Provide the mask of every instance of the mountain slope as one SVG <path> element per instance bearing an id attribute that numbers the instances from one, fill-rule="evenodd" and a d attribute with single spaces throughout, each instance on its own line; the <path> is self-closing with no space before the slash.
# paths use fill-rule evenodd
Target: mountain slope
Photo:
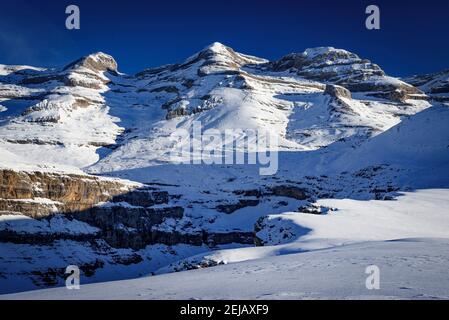
<path id="1" fill-rule="evenodd" d="M 442 101 L 447 101 L 447 96 L 449 93 L 449 70 L 445 70 L 440 72 L 430 74 L 422 75 L 417 75 L 410 77 L 406 78 L 403 80 L 419 88 L 424 92 L 431 95 L 435 98 Z"/>
<path id="2" fill-rule="evenodd" d="M 156 163 L 169 161 L 172 141 L 168 138 L 175 128 L 189 130 L 193 121 L 201 121 L 206 129 L 263 129 L 278 135 L 281 150 L 304 150 L 320 148 L 338 140 L 354 137 L 359 141 L 385 130 L 401 121 L 399 116 L 416 113 L 429 105 L 419 100 L 410 100 L 406 105 L 403 99 L 419 97 L 418 90 L 398 80 L 386 76 L 379 67 L 346 51 L 329 48 L 308 49 L 302 54 L 290 55 L 273 62 L 240 54 L 222 44 L 214 43 L 182 63 L 144 71 L 132 77 L 117 73 L 117 64 L 112 57 L 99 53 L 77 60 L 61 70 L 40 70 L 23 79 L 14 72 L 2 78 L 1 103 L 8 111 L 1 114 L 5 122 L 0 128 L 3 148 L 19 155 L 26 155 L 38 162 L 43 162 L 40 150 L 46 150 L 46 161 L 83 168 L 100 161 L 91 171 L 95 173 L 139 166 L 139 162 Z M 324 94 L 325 85 L 321 82 L 344 85 L 357 93 L 353 99 L 334 97 Z M 391 100 L 373 100 L 370 96 L 380 96 Z M 112 148 L 112 154 L 101 160 Z M 244 133 L 239 139 L 247 138 Z"/>
<path id="3" fill-rule="evenodd" d="M 386 228 L 400 219 L 394 213 L 409 208 L 400 200 L 404 192 L 414 200 L 416 189 L 445 188 L 449 187 L 448 130 L 449 107 L 444 102 L 445 93 L 433 94 L 421 83 L 390 77 L 377 65 L 345 50 L 328 47 L 310 49 L 272 61 L 239 53 L 221 43 L 214 43 L 180 63 L 145 70 L 134 75 L 120 74 L 117 62 L 108 54 L 98 53 L 81 58 L 60 69 L 0 66 L 0 238 L 0 280 L 6 293 L 63 284 L 64 267 L 73 263 L 81 266 L 85 283 L 132 278 L 150 274 L 219 265 L 225 256 L 228 263 L 299 249 L 308 244 L 305 237 L 315 234 L 328 239 L 316 247 L 331 247 L 341 242 L 328 226 L 336 219 L 356 230 L 365 230 L 363 221 L 372 216 L 382 236 L 360 238 L 348 231 L 348 242 L 388 240 L 404 237 L 443 237 L 447 226 L 447 203 L 439 197 L 433 198 L 441 211 L 424 233 L 414 226 L 412 233 L 403 233 L 400 228 Z M 183 130 L 193 137 L 195 122 L 201 122 L 203 129 L 223 133 L 234 128 L 233 137 L 191 149 L 189 139 L 173 140 L 175 130 Z M 259 169 L 268 163 L 230 165 L 224 162 L 222 150 L 244 155 L 248 159 L 250 154 L 265 155 L 276 170 L 272 175 L 261 176 Z M 364 214 L 347 213 L 339 201 L 352 203 L 359 210 L 372 200 L 380 201 L 380 207 L 395 208 L 390 216 L 377 215 L 376 204 Z M 276 137 L 278 145 L 267 145 L 254 131 L 267 132 Z M 417 200 L 417 212 L 422 213 L 429 209 L 425 201 Z M 191 163 L 206 153 L 214 163 Z M 174 153 L 189 148 L 185 155 L 172 157 Z M 388 203 L 397 199 L 398 208 Z M 311 222 L 316 217 L 325 224 Z M 210 149 L 219 151 L 211 156 Z"/>

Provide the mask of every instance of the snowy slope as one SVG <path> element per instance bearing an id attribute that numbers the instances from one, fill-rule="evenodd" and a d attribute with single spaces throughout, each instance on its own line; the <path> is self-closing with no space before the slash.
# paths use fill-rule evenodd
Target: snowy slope
<path id="1" fill-rule="evenodd" d="M 420 171 L 422 176 L 414 176 L 415 186 L 428 180 L 435 186 L 439 180 L 443 182 L 449 180 L 449 173 L 446 169 L 449 163 L 449 132 L 447 128 L 447 124 L 449 120 L 449 108 L 445 105 L 436 105 L 432 107 L 408 118 L 404 119 L 402 123 L 388 131 L 368 141 L 358 148 L 343 155 L 334 162 L 334 169 L 342 171 L 358 169 L 376 164 L 386 164 L 395 165 L 404 168 L 410 168 Z M 420 187 L 427 187 L 424 183 Z"/>
<path id="2" fill-rule="evenodd" d="M 119 120 L 108 114 L 108 108 L 104 103 L 104 99 L 101 95 L 107 88 L 106 84 L 108 80 L 104 74 L 108 70 L 98 69 L 89 63 L 90 59 L 95 59 L 99 57 L 112 58 L 102 54 L 95 54 L 84 59 L 84 64 L 71 66 L 63 70 L 54 70 L 32 69 L 37 71 L 25 77 L 19 70 L 0 78 L 1 89 L 0 102 L 7 110 L 0 114 L 0 130 L 1 146 L 9 151 L 36 163 L 51 163 L 72 166 L 79 168 L 98 160 L 97 150 L 100 145 L 113 144 L 115 137 L 120 133 L 120 128 L 114 123 Z"/>
<path id="3" fill-rule="evenodd" d="M 183 299 L 369 299 L 449 299 L 447 288 L 449 280 L 446 270 L 449 260 L 447 248 L 449 240 L 411 239 L 388 242 L 372 242 L 346 246 L 332 249 L 287 255 L 260 260 L 166 275 L 82 286 L 80 290 L 54 289 L 4 296 L 0 297 L 4 299 Z M 364 272 L 369 265 L 377 265 L 380 269 L 380 290 L 369 290 L 364 286 L 368 275 Z"/>
<path id="4" fill-rule="evenodd" d="M 446 210 L 449 206 L 448 189 L 433 189 L 414 192 L 401 193 L 396 201 L 382 201 L 374 200 L 364 201 L 348 199 L 319 199 L 314 205 L 322 208 L 331 210 L 323 214 L 314 214 L 301 210 L 268 215 L 258 222 L 258 228 L 257 237 L 266 245 L 262 247 L 229 249 L 205 253 L 174 263 L 155 272 L 160 274 L 182 269 L 184 264 L 199 265 L 204 261 L 213 261 L 227 264 L 288 254 L 319 250 L 343 246 L 350 244 L 371 241 L 383 241 L 407 238 L 449 238 L 449 217 Z"/>
<path id="5" fill-rule="evenodd" d="M 7 76 L 12 74 L 25 76 L 34 74 L 37 72 L 46 70 L 43 68 L 39 68 L 23 65 L 19 66 L 7 65 L 0 64 L 0 76 Z"/>

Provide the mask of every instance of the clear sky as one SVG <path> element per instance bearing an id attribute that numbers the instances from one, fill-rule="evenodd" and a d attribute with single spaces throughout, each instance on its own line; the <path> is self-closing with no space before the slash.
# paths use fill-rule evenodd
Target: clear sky
<path id="1" fill-rule="evenodd" d="M 351 0 L 330 1 L 320 0 L 225 0 L 146 1 L 142 0 L 69 0 L 0 0 L 0 64 L 24 64 L 40 66 L 62 66 L 73 60 L 92 52 L 103 51 L 115 57 L 122 72 L 134 73 L 145 68 L 181 61 L 214 41 L 222 42 L 240 52 L 254 55 L 273 60 L 291 52 L 301 52 L 307 47 L 332 46 L 352 51 L 377 63 L 389 74 L 399 76 L 436 71 L 449 68 L 449 0 L 404 1 L 400 0 L 377 1 Z M 81 11 L 81 30 L 65 30 L 65 7 L 70 4 L 77 4 Z M 381 30 L 366 30 L 365 25 L 365 7 L 370 4 L 379 5 L 381 12 Z"/>

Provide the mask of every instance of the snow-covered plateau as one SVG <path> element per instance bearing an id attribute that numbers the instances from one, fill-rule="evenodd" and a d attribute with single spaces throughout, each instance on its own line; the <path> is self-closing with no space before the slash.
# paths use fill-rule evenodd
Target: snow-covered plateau
<path id="1" fill-rule="evenodd" d="M 449 72 L 399 78 L 386 74 L 378 65 L 351 52 L 330 47 L 313 48 L 272 61 L 240 53 L 220 43 L 213 43 L 180 63 L 144 70 L 134 75 L 121 74 L 113 57 L 97 52 L 56 69 L 0 65 L 0 295 L 0 299 L 400 299 L 449 299 Z M 173 139 L 173 133 L 180 130 L 195 138 L 195 123 L 201 123 L 202 129 L 222 133 L 233 129 L 231 139 L 211 140 L 198 150 L 190 147 L 191 139 Z M 227 162 L 226 154 L 215 150 L 230 150 L 246 159 L 268 153 L 276 164 L 275 174 L 260 175 L 261 164 Z M 65 289 L 66 266 L 77 265 L 81 273 L 81 290 Z M 261 143 L 261 137 L 249 133 L 263 130 L 276 138 L 277 143 L 262 150 L 251 148 Z M 379 289 L 368 289 L 366 283 L 368 266 L 379 267 Z M 215 161 L 195 161 L 206 150 Z M 188 151 L 177 157 L 172 157 L 180 150 Z"/>

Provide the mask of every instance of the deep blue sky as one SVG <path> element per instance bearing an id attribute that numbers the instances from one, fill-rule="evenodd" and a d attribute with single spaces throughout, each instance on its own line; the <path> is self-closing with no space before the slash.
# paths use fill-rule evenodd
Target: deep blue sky
<path id="1" fill-rule="evenodd" d="M 309 47 L 322 46 L 332 46 L 352 51 L 379 64 L 389 74 L 398 76 L 437 71 L 449 67 L 449 0 L 406 1 L 402 0 L 377 1 L 349 0 L 332 1 L 316 0 L 271 0 L 212 0 L 158 1 L 130 0 L 124 1 L 86 0 L 24 0 L 6 1 L 0 0 L 0 64 L 25 64 L 41 66 L 61 66 L 88 53 L 103 51 L 115 57 L 122 72 L 133 73 L 145 68 L 181 61 L 216 40 L 232 47 L 237 51 L 270 59 L 276 59 L 290 52 L 300 52 Z M 70 4 L 78 4 L 81 11 L 81 31 L 69 31 L 65 29 L 65 7 Z M 377 4 L 381 10 L 381 31 L 370 31 L 365 28 L 365 9 L 368 4 Z"/>

